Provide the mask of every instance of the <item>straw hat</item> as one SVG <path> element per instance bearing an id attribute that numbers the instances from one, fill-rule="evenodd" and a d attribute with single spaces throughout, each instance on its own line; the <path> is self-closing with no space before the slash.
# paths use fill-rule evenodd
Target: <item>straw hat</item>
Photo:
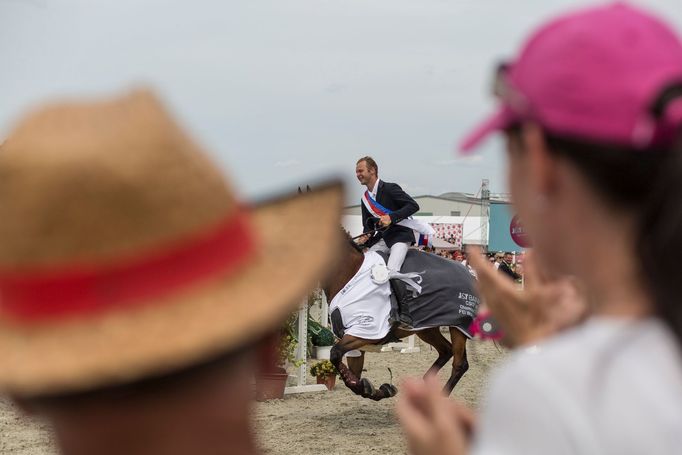
<path id="1" fill-rule="evenodd" d="M 240 203 L 219 170 L 179 128 L 152 94 L 141 90 L 115 100 L 87 103 L 66 103 L 47 107 L 29 116 L 12 132 L 0 149 L 0 391 L 26 396 L 70 392 L 131 381 L 153 374 L 169 372 L 238 347 L 275 328 L 325 272 L 338 243 L 342 190 L 339 183 L 330 183 L 313 192 L 247 207 Z"/>

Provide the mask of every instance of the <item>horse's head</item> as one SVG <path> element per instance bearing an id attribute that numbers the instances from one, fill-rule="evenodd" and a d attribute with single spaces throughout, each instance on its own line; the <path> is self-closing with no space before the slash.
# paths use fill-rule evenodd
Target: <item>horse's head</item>
<path id="1" fill-rule="evenodd" d="M 321 288 L 326 294 L 328 301 L 331 301 L 333 298 L 357 272 L 362 264 L 364 257 L 362 247 L 358 245 L 347 231 L 341 226 L 339 226 L 339 235 L 336 240 L 342 243 L 338 249 L 339 253 L 331 265 L 328 275 L 324 278 L 320 284 Z M 298 194 L 307 193 L 314 191 L 309 185 L 305 185 L 305 191 L 300 185 L 297 190 Z"/>
<path id="2" fill-rule="evenodd" d="M 364 254 L 361 247 L 357 244 L 346 230 L 340 227 L 338 241 L 341 242 L 340 253 L 330 268 L 330 272 L 326 278 L 322 281 L 321 286 L 330 302 L 336 294 L 358 271 L 364 259 Z"/>

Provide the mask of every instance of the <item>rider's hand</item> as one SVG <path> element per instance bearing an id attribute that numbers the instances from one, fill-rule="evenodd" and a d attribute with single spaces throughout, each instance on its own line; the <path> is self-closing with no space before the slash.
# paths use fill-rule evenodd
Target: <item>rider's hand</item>
<path id="1" fill-rule="evenodd" d="M 478 279 L 478 288 L 481 296 L 505 334 L 504 342 L 512 347 L 535 343 L 564 329 L 576 325 L 587 315 L 587 303 L 573 279 L 565 277 L 556 279 L 549 279 L 540 273 L 531 254 L 528 254 L 524 262 L 525 272 L 525 289 L 521 290 L 509 277 L 498 271 L 482 257 L 481 251 L 477 248 L 470 248 L 469 253 L 470 265 L 475 269 Z"/>
<path id="2" fill-rule="evenodd" d="M 356 239 L 356 243 L 361 246 L 365 244 L 369 239 L 370 238 L 369 234 L 364 234 Z"/>
<path id="3" fill-rule="evenodd" d="M 383 226 L 388 226 L 390 225 L 392 221 L 390 217 L 390 215 L 382 215 L 379 220 L 380 225 Z"/>
<path id="4" fill-rule="evenodd" d="M 416 379 L 407 380 L 403 383 L 396 408 L 397 414 L 404 431 L 411 454 L 416 455 L 457 455 L 467 453 L 475 423 L 475 416 L 469 408 L 443 395 L 442 388 L 434 375 L 428 375 L 426 380 Z"/>

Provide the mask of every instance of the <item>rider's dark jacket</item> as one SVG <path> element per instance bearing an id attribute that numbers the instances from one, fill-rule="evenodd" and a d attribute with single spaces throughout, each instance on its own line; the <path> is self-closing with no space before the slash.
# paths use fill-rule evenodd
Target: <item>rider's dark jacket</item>
<path id="1" fill-rule="evenodd" d="M 380 180 L 378 185 L 376 201 L 384 207 L 391 210 L 390 218 L 392 222 L 388 229 L 378 233 L 367 242 L 365 246 L 370 246 L 377 242 L 383 238 L 389 248 L 394 244 L 400 242 L 405 242 L 411 244 L 415 242 L 414 230 L 396 224 L 396 223 L 414 214 L 419 210 L 419 206 L 415 200 L 402 190 L 398 184 L 387 182 Z M 361 201 L 363 226 L 363 233 L 375 229 L 375 221 L 376 221 Z"/>

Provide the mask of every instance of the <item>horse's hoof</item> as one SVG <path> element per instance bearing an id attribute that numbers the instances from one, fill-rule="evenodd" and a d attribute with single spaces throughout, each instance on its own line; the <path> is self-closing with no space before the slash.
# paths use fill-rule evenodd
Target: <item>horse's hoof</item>
<path id="1" fill-rule="evenodd" d="M 376 390 L 375 388 L 369 380 L 365 378 L 362 378 L 359 383 L 361 387 L 361 391 L 360 395 L 365 398 L 373 396 L 375 394 Z"/>
<path id="2" fill-rule="evenodd" d="M 385 383 L 380 386 L 380 390 L 383 392 L 387 399 L 388 398 L 392 397 L 398 394 L 398 389 L 392 384 Z"/>

